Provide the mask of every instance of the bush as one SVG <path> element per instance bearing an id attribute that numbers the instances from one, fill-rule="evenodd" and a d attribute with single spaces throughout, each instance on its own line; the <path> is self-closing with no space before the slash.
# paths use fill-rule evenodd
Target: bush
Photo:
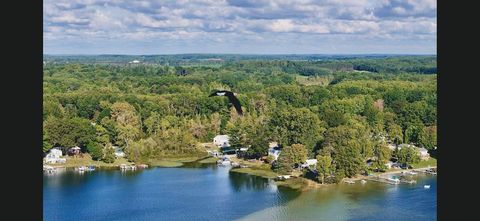
<path id="1" fill-rule="evenodd" d="M 87 147 L 87 151 L 91 156 L 93 160 L 101 160 L 103 157 L 103 148 L 99 143 L 92 141 L 91 141 L 85 146 Z"/>

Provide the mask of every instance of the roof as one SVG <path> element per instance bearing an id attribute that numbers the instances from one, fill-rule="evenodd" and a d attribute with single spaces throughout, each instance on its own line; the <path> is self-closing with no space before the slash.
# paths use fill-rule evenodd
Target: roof
<path id="1" fill-rule="evenodd" d="M 219 139 L 229 139 L 229 136 L 227 135 L 218 135 L 213 138 L 218 140 Z"/>
<path id="2" fill-rule="evenodd" d="M 81 148 L 77 146 L 71 148 L 69 149 L 76 150 L 80 150 Z"/>
<path id="3" fill-rule="evenodd" d="M 317 159 L 307 159 L 306 162 L 308 165 L 316 164 L 317 163 Z"/>

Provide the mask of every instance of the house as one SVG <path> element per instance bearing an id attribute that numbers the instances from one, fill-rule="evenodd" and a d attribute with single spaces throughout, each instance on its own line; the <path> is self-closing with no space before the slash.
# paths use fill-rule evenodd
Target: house
<path id="1" fill-rule="evenodd" d="M 313 166 L 314 167 L 316 167 L 317 161 L 317 159 L 307 159 L 305 163 L 301 165 L 301 168 L 305 168 Z"/>
<path id="2" fill-rule="evenodd" d="M 115 150 L 114 155 L 115 153 L 116 158 L 121 158 L 125 157 L 125 154 L 121 148 L 117 146 L 113 146 L 114 150 Z"/>
<path id="3" fill-rule="evenodd" d="M 137 60 L 133 60 L 133 61 L 128 62 L 130 63 L 137 64 L 141 62 Z"/>
<path id="4" fill-rule="evenodd" d="M 45 163 L 55 164 L 56 163 L 65 163 L 66 161 L 66 159 L 65 158 L 61 158 L 62 154 L 62 152 L 59 147 L 58 149 L 56 146 L 56 148 L 52 148 L 49 152 L 45 157 L 44 159 Z"/>
<path id="5" fill-rule="evenodd" d="M 389 169 L 394 168 L 400 168 L 401 166 L 401 164 L 397 162 L 395 162 L 390 161 L 384 165 Z"/>
<path id="6" fill-rule="evenodd" d="M 388 144 L 387 147 L 392 151 L 396 151 L 394 150 L 398 147 L 396 145 L 392 144 Z"/>
<path id="7" fill-rule="evenodd" d="M 277 160 L 281 151 L 279 146 L 277 142 L 270 142 L 269 145 L 268 154 L 269 156 L 273 156 L 274 160 Z"/>
<path id="8" fill-rule="evenodd" d="M 419 155 L 422 161 L 423 160 L 427 160 L 431 157 L 430 156 L 427 149 L 423 148 L 418 148 Z"/>
<path id="9" fill-rule="evenodd" d="M 227 135 L 218 135 L 214 137 L 213 142 L 215 145 L 221 148 L 225 147 L 229 147 L 230 146 L 229 141 L 229 136 Z"/>
<path id="10" fill-rule="evenodd" d="M 69 149 L 68 149 L 67 153 L 69 154 L 67 155 L 74 156 L 80 154 L 80 152 L 81 148 L 77 146 L 73 147 Z"/>

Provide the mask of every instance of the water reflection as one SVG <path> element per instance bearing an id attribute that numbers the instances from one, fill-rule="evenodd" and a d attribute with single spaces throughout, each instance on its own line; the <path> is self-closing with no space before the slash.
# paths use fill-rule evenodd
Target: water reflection
<path id="1" fill-rule="evenodd" d="M 252 176 L 247 174 L 233 172 L 229 172 L 229 180 L 231 184 L 231 185 L 236 192 L 239 192 L 243 190 L 253 190 L 258 191 L 265 190 L 269 185 L 269 180 L 261 177 L 256 176 Z"/>

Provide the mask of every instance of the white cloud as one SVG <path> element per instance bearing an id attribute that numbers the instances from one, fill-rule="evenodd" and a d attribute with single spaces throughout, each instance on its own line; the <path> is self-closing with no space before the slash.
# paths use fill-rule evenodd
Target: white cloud
<path id="1" fill-rule="evenodd" d="M 66 39 L 79 41 L 89 41 L 113 39 L 142 42 L 155 40 L 162 41 L 175 41 L 181 39 L 202 42 L 210 40 L 219 43 L 234 43 L 232 39 L 239 42 L 257 42 L 270 37 L 286 40 L 312 39 L 312 35 L 321 40 L 330 35 L 335 39 L 342 35 L 347 38 L 363 39 L 382 38 L 390 40 L 401 39 L 419 40 L 436 38 L 436 0 L 217 0 L 154 0 L 150 1 L 104 0 L 44 0 L 44 37 L 49 45 L 55 45 L 55 41 Z"/>

